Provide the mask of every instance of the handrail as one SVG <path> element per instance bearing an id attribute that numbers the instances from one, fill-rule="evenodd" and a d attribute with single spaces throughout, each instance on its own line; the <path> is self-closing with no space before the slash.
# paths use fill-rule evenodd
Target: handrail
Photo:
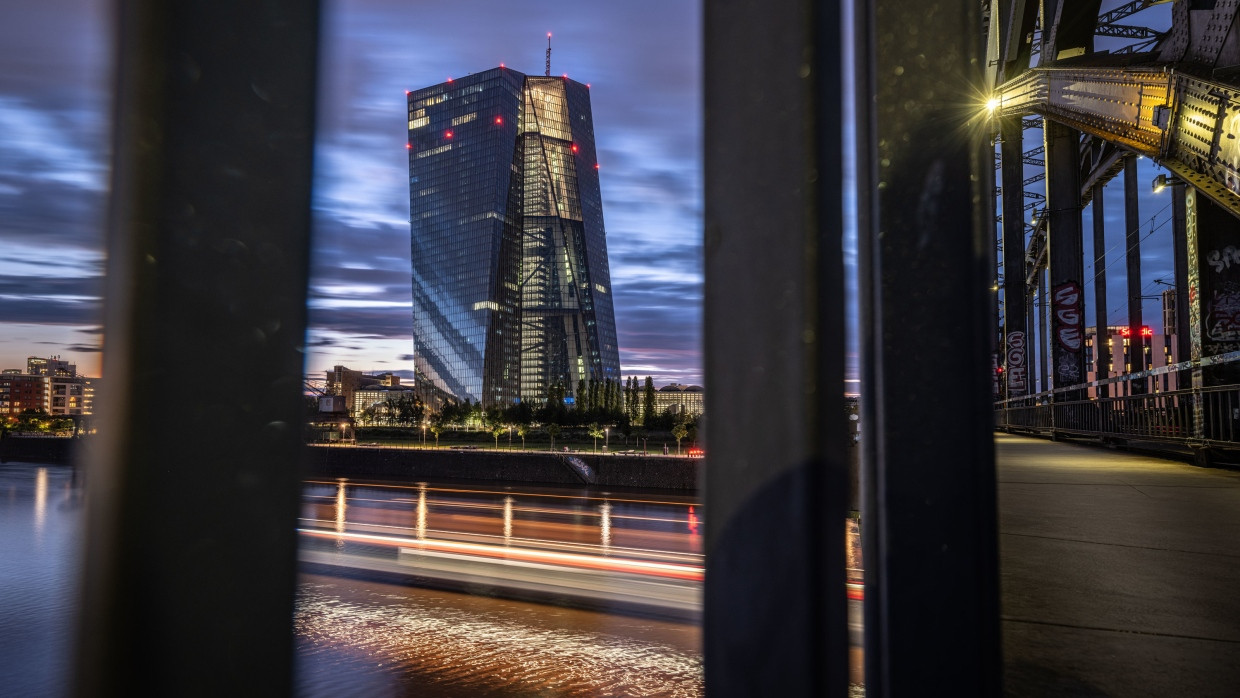
<path id="1" fill-rule="evenodd" d="M 1240 360 L 1240 350 L 1223 354 L 1191 360 L 1138 372 L 1125 374 L 1089 382 L 1051 389 L 1034 394 L 1009 398 L 994 402 L 996 408 L 1019 402 L 1025 402 L 1064 393 L 1084 390 L 1089 388 L 1128 382 L 1171 373 L 1232 363 Z"/>

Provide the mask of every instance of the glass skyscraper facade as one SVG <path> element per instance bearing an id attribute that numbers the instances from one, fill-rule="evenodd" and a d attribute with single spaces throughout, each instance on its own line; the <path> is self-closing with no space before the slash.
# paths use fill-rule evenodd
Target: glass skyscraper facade
<path id="1" fill-rule="evenodd" d="M 420 379 L 455 397 L 494 406 L 545 399 L 549 387 L 558 382 L 573 396 L 580 381 L 620 380 L 619 360 L 588 86 L 565 78 L 529 76 L 502 67 L 408 93 L 411 245 L 415 360 Z"/>

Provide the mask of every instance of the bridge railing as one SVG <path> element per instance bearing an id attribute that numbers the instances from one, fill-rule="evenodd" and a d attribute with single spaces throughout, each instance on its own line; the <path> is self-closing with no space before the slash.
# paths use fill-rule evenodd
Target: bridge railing
<path id="1" fill-rule="evenodd" d="M 996 426 L 1001 429 L 1033 432 L 1050 435 L 1081 435 L 1111 440 L 1171 442 L 1197 448 L 1240 449 L 1240 384 L 1205 387 L 1191 387 L 1168 391 L 1144 392 L 1140 389 L 1151 383 L 1150 378 L 1177 372 L 1180 384 L 1200 384 L 1200 372 L 1210 367 L 1240 362 L 1240 351 L 1199 360 L 1179 363 L 1147 371 L 1064 387 L 996 402 Z M 1089 389 L 1099 392 L 1104 385 L 1112 395 L 1087 398 Z"/>

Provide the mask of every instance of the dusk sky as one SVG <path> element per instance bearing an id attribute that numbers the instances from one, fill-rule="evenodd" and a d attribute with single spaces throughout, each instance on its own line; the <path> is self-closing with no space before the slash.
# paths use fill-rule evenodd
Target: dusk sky
<path id="1" fill-rule="evenodd" d="M 503 64 L 528 74 L 543 74 L 547 32 L 553 32 L 552 72 L 590 83 L 623 371 L 627 374 L 653 375 L 657 382 L 701 383 L 702 214 L 700 62 L 700 8 L 696 2 L 639 0 L 605 4 L 479 1 L 444 3 L 355 0 L 325 3 L 314 202 L 315 220 L 307 374 L 318 375 L 335 363 L 362 370 L 412 371 L 412 353 L 405 92 Z M 0 28 L 0 343 L 0 368 L 24 367 L 26 355 L 63 355 L 89 375 L 98 375 L 103 231 L 109 161 L 110 39 L 103 0 L 52 0 L 6 9 Z"/>
<path id="2" fill-rule="evenodd" d="M 700 4 L 689 0 L 629 0 L 619 3 L 461 1 L 450 3 L 350 0 L 325 3 L 315 187 L 314 256 L 306 372 L 317 375 L 335 363 L 366 371 L 412 370 L 405 92 L 503 64 L 528 74 L 542 74 L 547 31 L 553 33 L 552 72 L 590 83 L 623 371 L 667 382 L 701 383 L 702 222 Z M 101 276 L 104 267 L 102 223 L 108 183 L 111 53 L 107 3 L 102 0 L 43 0 L 6 6 L 0 28 L 0 368 L 24 367 L 26 355 L 62 355 L 90 376 L 99 373 Z M 1162 289 L 1153 279 L 1171 280 L 1169 195 L 1149 195 L 1153 166 L 1141 160 L 1142 233 L 1156 229 L 1143 246 L 1143 276 L 1148 296 Z M 1107 187 L 1109 307 L 1117 324 L 1124 316 L 1122 179 Z M 1147 324 L 1159 326 L 1158 301 L 1146 301 Z M 1091 214 L 1085 210 L 1086 254 L 1091 261 Z M 1086 285 L 1094 271 L 1086 264 Z"/>

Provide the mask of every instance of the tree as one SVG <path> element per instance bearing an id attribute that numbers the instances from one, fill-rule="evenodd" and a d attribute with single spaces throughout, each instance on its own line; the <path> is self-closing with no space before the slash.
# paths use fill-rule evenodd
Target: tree
<path id="1" fill-rule="evenodd" d="M 671 432 L 672 436 L 677 439 L 677 455 L 680 455 L 681 445 L 681 441 L 688 433 L 688 429 L 683 422 L 679 422 L 672 428 Z"/>
<path id="2" fill-rule="evenodd" d="M 645 428 L 640 426 L 634 429 L 634 434 L 637 439 L 642 445 L 643 449 L 643 453 L 646 453 L 646 444 L 647 432 Z"/>
<path id="3" fill-rule="evenodd" d="M 589 424 L 588 431 L 589 435 L 593 437 L 594 441 L 594 451 L 597 451 L 597 439 L 604 436 L 603 428 L 596 422 Z"/>
<path id="4" fill-rule="evenodd" d="M 652 377 L 648 375 L 645 379 L 643 413 L 643 424 L 650 425 L 655 417 L 655 391 Z"/>
<path id="5" fill-rule="evenodd" d="M 495 447 L 498 451 L 498 437 L 506 431 L 506 426 L 498 422 L 494 422 L 489 425 L 489 430 L 495 440 Z"/>
<path id="6" fill-rule="evenodd" d="M 517 423 L 516 431 L 522 442 L 522 450 L 525 450 L 525 439 L 528 429 L 528 424 Z"/>
<path id="7" fill-rule="evenodd" d="M 444 429 L 447 421 L 442 411 L 441 413 L 434 415 L 430 420 L 429 428 L 435 438 L 435 446 L 438 447 L 439 443 L 439 435 Z"/>
<path id="8" fill-rule="evenodd" d="M 554 450 L 554 440 L 561 432 L 561 428 L 558 424 L 550 423 L 544 426 L 550 438 L 551 450 Z"/>

